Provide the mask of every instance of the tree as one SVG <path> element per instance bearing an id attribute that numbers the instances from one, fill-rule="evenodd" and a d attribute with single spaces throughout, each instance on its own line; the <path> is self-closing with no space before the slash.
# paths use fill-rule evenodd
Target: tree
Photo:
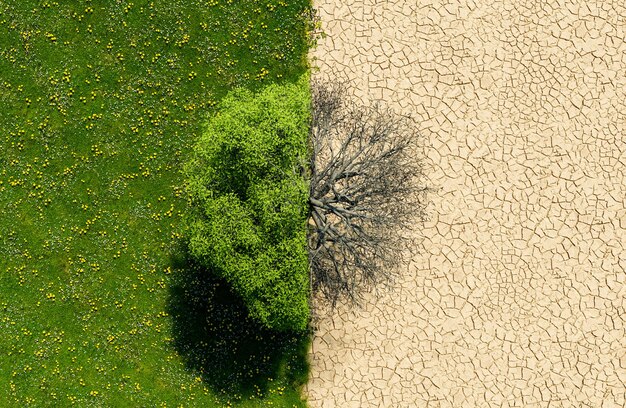
<path id="1" fill-rule="evenodd" d="M 268 327 L 279 330 L 304 330 L 309 322 L 309 283 L 307 249 L 308 183 L 303 173 L 307 160 L 307 141 L 310 119 L 310 97 L 308 79 L 304 77 L 296 84 L 272 85 L 257 93 L 241 89 L 233 91 L 220 102 L 217 112 L 209 121 L 193 152 L 192 157 L 185 169 L 191 210 L 187 220 L 190 252 L 202 264 L 230 283 L 243 300 L 252 316 Z"/>
<path id="2" fill-rule="evenodd" d="M 272 85 L 256 94 L 242 89 L 235 90 L 220 102 L 217 113 L 210 119 L 185 169 L 191 210 L 187 219 L 190 253 L 202 264 L 227 281 L 242 298 L 252 316 L 269 328 L 281 330 L 302 330 L 307 327 L 310 315 L 309 302 L 312 291 L 318 291 L 334 304 L 342 296 L 358 302 L 363 288 L 390 281 L 410 241 L 409 233 L 425 216 L 425 196 L 428 189 L 420 185 L 422 169 L 417 153 L 418 135 L 410 119 L 378 107 L 368 108 L 350 102 L 342 85 L 315 82 L 310 89 L 308 79 L 304 77 L 295 85 Z"/>
<path id="3" fill-rule="evenodd" d="M 427 188 L 419 185 L 423 172 L 417 149 L 418 134 L 410 118 L 400 116 L 377 106 L 370 108 L 350 103 L 343 85 L 315 82 L 312 87 L 312 114 L 310 132 L 310 175 L 309 208 L 310 213 L 309 258 L 312 289 L 320 292 L 334 304 L 341 297 L 357 302 L 364 288 L 391 281 L 409 243 L 410 233 L 418 222 L 424 220 Z"/>

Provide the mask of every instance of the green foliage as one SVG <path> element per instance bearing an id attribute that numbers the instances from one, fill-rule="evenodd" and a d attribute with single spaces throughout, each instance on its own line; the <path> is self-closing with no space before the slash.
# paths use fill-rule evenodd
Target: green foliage
<path id="1" fill-rule="evenodd" d="M 303 76 L 297 84 L 271 85 L 257 94 L 240 88 L 223 99 L 196 146 L 193 157 L 187 166 L 188 188 L 193 210 L 189 221 L 190 251 L 200 262 L 228 281 L 242 297 L 252 316 L 268 327 L 279 330 L 304 330 L 309 318 L 308 257 L 306 247 L 306 229 L 308 206 L 308 184 L 301 172 L 306 159 L 310 103 L 307 77 Z"/>

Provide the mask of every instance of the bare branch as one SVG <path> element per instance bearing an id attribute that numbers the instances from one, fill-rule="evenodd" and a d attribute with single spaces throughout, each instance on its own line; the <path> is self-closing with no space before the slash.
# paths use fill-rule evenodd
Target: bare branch
<path id="1" fill-rule="evenodd" d="M 309 254 L 313 289 L 320 292 L 333 304 L 342 297 L 357 303 L 363 289 L 379 283 L 388 283 L 393 279 L 395 267 L 402 261 L 402 254 L 407 245 L 405 233 L 425 219 L 426 195 L 429 189 L 421 185 L 423 170 L 417 152 L 419 135 L 409 118 L 399 116 L 377 106 L 373 108 L 362 107 L 349 102 L 344 85 L 335 83 L 328 85 L 313 82 L 312 121 L 310 135 L 311 154 L 310 171 L 311 177 L 309 206 L 312 220 L 309 238 Z"/>

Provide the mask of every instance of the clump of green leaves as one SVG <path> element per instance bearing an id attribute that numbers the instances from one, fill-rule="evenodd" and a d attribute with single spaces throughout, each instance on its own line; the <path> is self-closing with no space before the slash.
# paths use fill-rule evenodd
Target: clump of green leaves
<path id="1" fill-rule="evenodd" d="M 310 113 L 310 94 L 307 77 L 303 77 L 297 84 L 272 85 L 256 94 L 244 89 L 236 89 L 220 102 L 216 114 L 210 118 L 204 132 L 195 146 L 193 155 L 186 167 L 187 187 L 192 209 L 188 218 L 190 252 L 206 267 L 228 281 L 245 302 L 251 315 L 268 327 L 279 330 L 304 330 L 309 320 L 309 290 L 307 240 L 308 184 L 302 170 L 307 158 L 307 141 Z"/>

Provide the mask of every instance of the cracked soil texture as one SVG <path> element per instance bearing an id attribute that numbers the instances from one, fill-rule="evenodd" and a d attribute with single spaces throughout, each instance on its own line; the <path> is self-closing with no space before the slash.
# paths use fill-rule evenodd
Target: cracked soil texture
<path id="1" fill-rule="evenodd" d="M 333 316 L 321 316 L 311 353 L 312 373 L 307 391 L 310 407 L 625 407 L 626 401 L 626 9 L 623 1 L 521 0 L 446 1 L 400 0 L 317 0 L 325 34 L 312 54 L 317 77 L 349 77 L 354 96 L 368 103 L 379 100 L 399 111 L 412 114 L 423 137 L 429 186 L 440 190 L 430 195 L 429 220 L 424 227 L 421 251 L 392 289 L 377 297 L 372 295 L 361 309 L 340 306 Z"/>

